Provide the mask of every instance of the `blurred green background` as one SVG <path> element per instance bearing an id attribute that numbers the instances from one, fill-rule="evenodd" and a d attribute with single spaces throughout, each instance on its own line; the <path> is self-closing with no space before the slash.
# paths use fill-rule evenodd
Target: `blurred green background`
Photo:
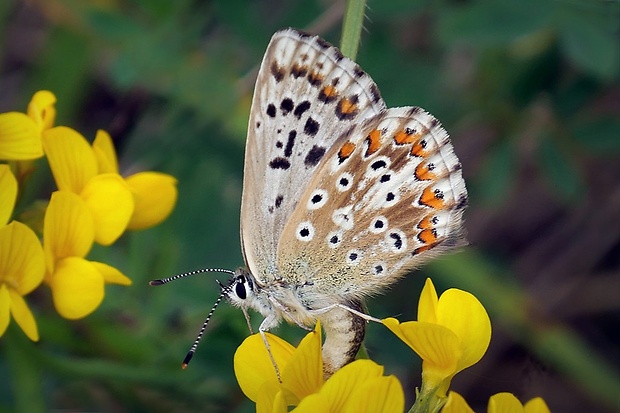
<path id="1" fill-rule="evenodd" d="M 203 267 L 235 268 L 242 265 L 238 231 L 246 124 L 256 71 L 272 32 L 288 26 L 309 30 L 338 45 L 345 1 L 159 0 L 5 0 L 0 3 L 0 111 L 24 110 L 34 91 L 47 88 L 58 96 L 58 123 L 74 127 L 91 140 L 99 127 L 112 133 L 124 173 L 157 169 L 179 179 L 179 200 L 172 217 L 154 229 L 127 234 L 110 248 L 95 248 L 89 257 L 115 265 L 135 282 L 131 287 L 107 286 L 104 304 L 92 315 L 80 321 L 63 320 L 53 309 L 48 288 L 40 288 L 26 298 L 35 312 L 42 340 L 31 344 L 13 322 L 0 341 L 0 412 L 88 411 L 117 412 L 250 412 L 255 408 L 238 389 L 232 369 L 233 352 L 248 334 L 242 312 L 224 304 L 219 308 L 189 368 L 182 372 L 180 364 L 220 290 L 209 273 L 157 288 L 148 287 L 148 280 Z M 620 56 L 620 4 L 617 0 L 389 1 L 370 0 L 357 62 L 375 79 L 388 106 L 419 105 L 436 115 L 451 134 L 472 197 L 465 217 L 470 247 L 417 271 L 383 296 L 369 300 L 369 312 L 376 317 L 398 316 L 402 321 L 414 319 L 419 291 L 426 276 L 432 277 L 439 291 L 456 286 L 474 293 L 489 311 L 494 329 L 490 350 L 479 364 L 459 374 L 452 384 L 478 412 L 485 411 L 489 395 L 508 390 L 524 401 L 537 395 L 545 398 L 553 412 L 620 412 Z M 366 343 L 369 355 L 402 381 L 411 403 L 421 366 L 415 355 L 380 325 L 369 325 Z M 24 202 L 46 198 L 54 187 L 44 168 L 39 169 Z M 282 326 L 277 333 L 295 343 L 305 334 L 298 327 Z"/>

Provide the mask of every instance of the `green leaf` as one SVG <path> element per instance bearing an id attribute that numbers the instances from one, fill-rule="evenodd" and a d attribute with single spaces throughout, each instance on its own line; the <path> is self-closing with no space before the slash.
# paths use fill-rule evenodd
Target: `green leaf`
<path id="1" fill-rule="evenodd" d="M 583 189 L 583 184 L 580 177 L 577 172 L 577 168 L 560 148 L 549 138 L 544 137 L 540 143 L 539 160 L 539 166 L 550 182 L 551 188 L 564 198 L 568 199 L 573 198 Z"/>
<path id="2" fill-rule="evenodd" d="M 570 60 L 587 72 L 602 79 L 609 80 L 617 78 L 620 67 L 620 48 L 618 44 L 618 9 L 617 2 L 615 6 L 610 3 L 610 7 L 615 7 L 614 17 L 606 13 L 603 7 L 596 9 L 564 9 L 560 15 L 558 24 L 559 38 L 562 47 Z"/>
<path id="3" fill-rule="evenodd" d="M 445 45 L 452 45 L 456 42 L 466 42 L 479 48 L 500 46 L 513 41 L 518 37 L 548 26 L 553 10 L 552 2 L 541 2 L 533 0 L 517 0 L 495 1 L 482 1 L 461 3 L 457 2 L 455 6 L 438 10 L 438 26 L 440 38 Z"/>
<path id="4" fill-rule="evenodd" d="M 583 145 L 585 149 L 595 153 L 611 155 L 620 152 L 620 123 L 617 119 L 610 117 L 601 118 L 599 119 L 586 121 L 577 125 L 572 129 L 572 133 L 575 139 Z"/>
<path id="5" fill-rule="evenodd" d="M 496 146 L 489 155 L 484 169 L 479 178 L 477 184 L 480 191 L 478 195 L 481 200 L 488 202 L 495 202 L 505 197 L 512 186 L 512 181 L 514 174 L 515 167 L 514 162 L 514 149 L 511 141 L 506 140 Z"/>

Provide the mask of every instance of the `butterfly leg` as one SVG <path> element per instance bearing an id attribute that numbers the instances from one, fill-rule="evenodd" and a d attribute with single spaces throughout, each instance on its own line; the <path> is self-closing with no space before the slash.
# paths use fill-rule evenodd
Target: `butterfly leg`
<path id="1" fill-rule="evenodd" d="M 259 327 L 259 332 L 264 343 L 268 353 L 271 361 L 274 367 L 277 378 L 280 383 L 282 383 L 280 372 L 274 357 L 271 351 L 271 348 L 266 336 L 265 332 L 276 326 L 278 324 L 278 320 L 273 316 L 269 316 L 263 320 Z"/>
<path id="2" fill-rule="evenodd" d="M 344 304 L 336 303 L 322 308 L 311 310 L 312 314 L 318 317 L 336 308 L 340 308 L 358 316 L 359 317 L 367 321 L 371 321 L 381 323 L 381 320 L 345 305 Z"/>
<path id="3" fill-rule="evenodd" d="M 292 320 L 298 326 L 303 329 L 307 331 L 311 331 L 314 329 L 312 328 L 307 326 L 297 319 L 289 309 L 277 300 L 274 298 L 270 296 L 269 299 L 272 304 L 277 308 L 288 316 L 288 319 Z"/>

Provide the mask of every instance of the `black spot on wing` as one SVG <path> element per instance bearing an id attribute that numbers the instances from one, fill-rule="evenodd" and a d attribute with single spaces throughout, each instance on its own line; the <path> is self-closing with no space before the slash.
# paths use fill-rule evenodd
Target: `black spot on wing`
<path id="1" fill-rule="evenodd" d="M 325 154 L 327 148 L 316 145 L 314 145 L 310 150 L 307 155 L 304 161 L 305 165 L 309 167 L 317 165 Z"/>
<path id="2" fill-rule="evenodd" d="M 310 136 L 315 136 L 319 130 L 320 124 L 311 117 L 308 117 L 308 118 L 304 126 L 304 133 L 305 133 Z"/>
<path id="3" fill-rule="evenodd" d="M 267 108 L 266 112 L 269 117 L 274 118 L 276 115 L 276 110 L 275 105 L 271 104 L 270 103 L 267 107 Z"/>
<path id="4" fill-rule="evenodd" d="M 284 197 L 281 194 L 277 196 L 275 200 L 275 206 L 276 208 L 280 208 L 281 205 Z"/>
<path id="5" fill-rule="evenodd" d="M 293 110 L 294 104 L 294 102 L 289 98 L 284 98 L 281 103 L 280 105 L 280 109 L 282 110 L 283 115 L 286 115 Z"/>
<path id="6" fill-rule="evenodd" d="M 297 133 L 295 130 L 291 130 L 289 133 L 287 142 L 286 146 L 284 150 L 284 154 L 287 158 L 291 156 Z"/>
<path id="7" fill-rule="evenodd" d="M 276 157 L 270 161 L 269 166 L 273 169 L 278 169 L 287 170 L 290 166 L 290 162 L 286 158 L 280 157 Z"/>
<path id="8" fill-rule="evenodd" d="M 282 68 L 274 61 L 271 65 L 270 69 L 273 76 L 276 81 L 276 82 L 280 82 L 283 79 L 284 75 L 284 69 Z"/>
<path id="9" fill-rule="evenodd" d="M 294 114 L 297 118 L 298 119 L 300 119 L 303 114 L 311 107 L 311 103 L 307 100 L 304 101 L 300 103 L 295 107 Z"/>

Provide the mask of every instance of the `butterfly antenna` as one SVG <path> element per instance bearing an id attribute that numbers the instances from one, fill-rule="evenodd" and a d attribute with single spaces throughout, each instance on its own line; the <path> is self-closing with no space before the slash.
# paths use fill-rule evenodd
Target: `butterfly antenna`
<path id="1" fill-rule="evenodd" d="M 201 269 L 179 274 L 169 277 L 161 279 L 153 280 L 148 283 L 152 286 L 156 286 L 166 284 L 172 281 L 183 278 L 202 273 L 211 272 L 219 272 L 226 273 L 231 275 L 235 275 L 235 272 L 230 270 L 225 269 L 221 269 L 205 268 L 206 269 Z"/>
<path id="2" fill-rule="evenodd" d="M 197 347 L 203 336 L 207 326 L 215 310 L 230 288 L 224 285 L 218 280 L 215 281 L 221 286 L 221 292 L 204 322 L 194 342 L 182 363 L 182 369 L 186 368 L 191 360 L 197 348 Z M 149 281 L 150 286 L 156 286 L 166 284 L 172 281 L 183 278 L 202 273 L 211 272 L 220 272 L 235 276 L 235 272 L 227 269 L 215 269 L 207 268 L 205 269 L 201 269 L 179 274 L 166 278 Z"/>
<path id="3" fill-rule="evenodd" d="M 182 369 L 186 368 L 191 360 L 196 350 L 198 345 L 202 338 L 208 324 L 215 310 L 223 298 L 226 294 L 226 291 L 223 289 L 208 315 L 205 320 L 196 338 L 189 351 L 185 357 L 182 363 Z M 222 284 L 218 281 L 217 281 L 220 285 Z"/>

